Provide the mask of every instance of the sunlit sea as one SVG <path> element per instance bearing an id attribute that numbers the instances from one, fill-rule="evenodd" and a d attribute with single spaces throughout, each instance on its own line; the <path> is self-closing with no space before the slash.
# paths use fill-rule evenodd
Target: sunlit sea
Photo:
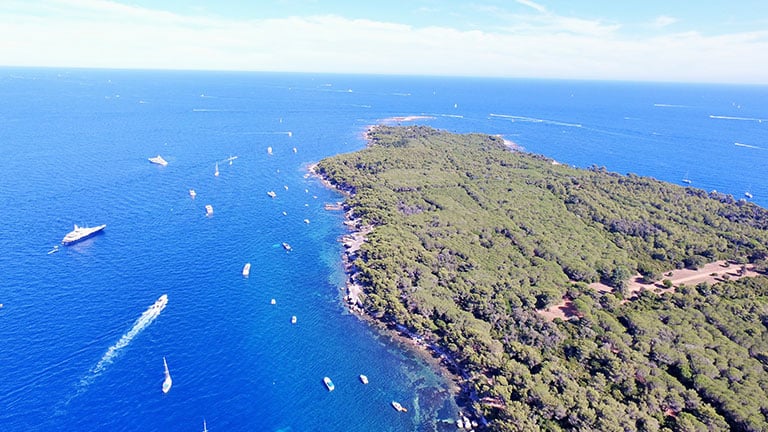
<path id="1" fill-rule="evenodd" d="M 452 431 L 457 409 L 446 380 L 420 356 L 347 311 L 342 300 L 345 277 L 338 238 L 346 233 L 342 214 L 323 207 L 344 198 L 307 174 L 307 166 L 327 156 L 359 150 L 367 127 L 394 117 L 421 116 L 400 124 L 423 124 L 451 131 L 499 134 L 528 151 L 579 167 L 604 166 L 611 172 L 634 173 L 768 205 L 768 87 L 602 82 L 299 74 L 0 68 L 0 208 L 3 216 L 0 237 L 0 424 L 5 431 L 99 430 L 122 431 L 198 431 L 206 424 L 210 431 Z M 91 238 L 51 253 L 74 225 L 108 227 Z M 164 356 L 174 382 L 169 393 L 161 392 Z M 158 313 L 149 309 L 162 294 L 169 296 L 167 306 Z M 147 158 L 162 155 L 168 166 L 152 165 Z M 394 399 L 410 410 L 403 414 L 390 407 Z M 322 380 L 331 377 L 336 389 L 328 392 Z M 246 262 L 252 263 L 249 278 L 240 274 Z M 369 377 L 369 384 L 360 383 L 359 374 Z"/>

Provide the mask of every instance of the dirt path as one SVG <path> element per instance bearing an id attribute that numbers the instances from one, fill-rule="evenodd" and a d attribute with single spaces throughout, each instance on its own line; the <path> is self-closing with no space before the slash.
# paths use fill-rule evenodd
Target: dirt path
<path id="1" fill-rule="evenodd" d="M 757 275 L 752 266 L 747 266 L 742 274 L 740 265 L 728 265 L 724 260 L 707 264 L 698 270 L 680 269 L 665 273 L 662 279 L 669 279 L 672 283 L 672 288 L 665 288 L 661 282 L 651 283 L 644 283 L 642 277 L 639 273 L 632 277 L 628 286 L 629 297 L 623 303 L 636 299 L 639 292 L 643 290 L 651 290 L 659 294 L 671 292 L 678 286 L 682 284 L 694 286 L 702 282 L 707 282 L 711 284 L 722 281 L 726 275 L 730 280 L 736 280 L 742 277 L 752 277 Z M 564 297 L 561 302 L 546 309 L 536 311 L 550 322 L 556 318 L 566 319 L 579 315 L 570 298 Z M 599 292 L 612 292 L 613 288 L 600 282 L 588 285 Z"/>

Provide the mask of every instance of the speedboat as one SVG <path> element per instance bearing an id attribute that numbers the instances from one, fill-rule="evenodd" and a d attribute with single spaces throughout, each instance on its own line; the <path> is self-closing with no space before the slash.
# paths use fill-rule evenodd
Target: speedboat
<path id="1" fill-rule="evenodd" d="M 287 243 L 283 242 L 282 245 L 282 246 L 285 250 L 289 252 L 292 251 L 292 247 Z"/>
<path id="2" fill-rule="evenodd" d="M 331 379 L 328 377 L 324 377 L 323 380 L 323 382 L 328 390 L 329 391 L 333 391 L 335 388 L 335 386 Z"/>
<path id="3" fill-rule="evenodd" d="M 191 198 L 195 198 L 196 196 L 196 191 L 193 189 L 189 189 L 189 194 Z"/>
<path id="4" fill-rule="evenodd" d="M 292 324 L 296 324 L 297 322 L 297 318 L 295 315 L 291 317 L 291 322 Z"/>
<path id="5" fill-rule="evenodd" d="M 368 377 L 366 375 L 360 374 L 359 377 L 360 381 L 364 384 L 368 384 L 369 382 Z"/>
<path id="6" fill-rule="evenodd" d="M 250 272 L 251 265 L 250 263 L 246 263 L 243 268 L 242 273 L 242 274 L 244 277 L 248 277 Z"/>
<path id="7" fill-rule="evenodd" d="M 213 213 L 213 208 L 211 204 L 205 206 L 207 216 L 211 216 Z"/>
<path id="8" fill-rule="evenodd" d="M 269 191 L 268 190 L 267 195 L 273 198 L 277 197 L 276 196 L 276 193 L 273 191 Z"/>

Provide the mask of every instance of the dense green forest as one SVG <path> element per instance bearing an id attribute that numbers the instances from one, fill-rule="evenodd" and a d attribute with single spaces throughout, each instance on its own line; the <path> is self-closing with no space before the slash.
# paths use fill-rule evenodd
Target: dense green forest
<path id="1" fill-rule="evenodd" d="M 649 281 L 661 281 L 666 271 L 720 260 L 749 265 L 764 274 L 768 255 L 768 211 L 727 195 L 678 186 L 635 175 L 619 175 L 602 168 L 576 169 L 536 155 L 510 150 L 500 137 L 477 134 L 458 135 L 419 126 L 395 127 L 378 126 L 370 131 L 368 149 L 321 160 L 316 170 L 334 185 L 352 193 L 346 202 L 358 224 L 374 226 L 354 263 L 355 279 L 364 287 L 363 307 L 370 315 L 405 327 L 446 349 L 465 372 L 474 410 L 488 420 L 488 429 L 503 431 L 559 430 L 646 431 L 669 430 L 768 430 L 768 279 L 764 276 L 677 287 L 673 293 L 660 295 L 644 290 L 634 301 L 624 302 L 626 281 L 638 271 Z M 579 313 L 568 320 L 546 320 L 536 311 L 560 302 L 567 295 Z M 587 285 L 599 280 L 613 287 L 613 292 L 597 292 Z"/>

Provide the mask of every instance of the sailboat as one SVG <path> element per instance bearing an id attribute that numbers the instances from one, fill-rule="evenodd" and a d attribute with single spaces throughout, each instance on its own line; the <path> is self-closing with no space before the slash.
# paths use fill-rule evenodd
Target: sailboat
<path id="1" fill-rule="evenodd" d="M 690 184 L 692 183 L 690 179 L 688 177 L 688 172 L 686 172 L 686 174 L 682 180 L 683 183 Z"/>
<path id="2" fill-rule="evenodd" d="M 167 394 L 171 388 L 172 384 L 172 378 L 171 378 L 165 357 L 163 357 L 164 366 L 165 372 L 165 378 L 162 385 L 162 391 Z"/>
<path id="3" fill-rule="evenodd" d="M 215 167 L 215 171 L 214 175 L 218 177 L 219 175 L 218 162 L 217 161 Z"/>

